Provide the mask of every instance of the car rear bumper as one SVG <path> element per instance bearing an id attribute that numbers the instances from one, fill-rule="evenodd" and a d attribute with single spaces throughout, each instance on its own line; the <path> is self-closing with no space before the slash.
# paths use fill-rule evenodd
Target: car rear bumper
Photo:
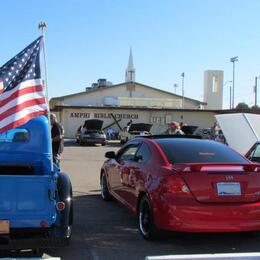
<path id="1" fill-rule="evenodd" d="M 10 230 L 10 234 L 6 235 L 0 234 L 0 250 L 13 249 L 29 249 L 48 248 L 59 247 L 68 245 L 67 233 L 67 229 L 49 228 L 41 229 L 23 228 L 21 229 L 18 228 Z"/>
<path id="2" fill-rule="evenodd" d="M 157 208 L 154 213 L 155 223 L 158 229 L 174 231 L 195 232 L 230 232 L 253 231 L 260 230 L 260 202 L 256 203 L 232 205 L 212 205 L 198 203 L 194 203 L 194 205 L 174 205 L 170 203 L 163 207 Z"/>
<path id="3" fill-rule="evenodd" d="M 87 144 L 102 144 L 106 142 L 106 139 L 104 138 L 85 138 L 80 140 L 82 141 L 80 142 Z"/>

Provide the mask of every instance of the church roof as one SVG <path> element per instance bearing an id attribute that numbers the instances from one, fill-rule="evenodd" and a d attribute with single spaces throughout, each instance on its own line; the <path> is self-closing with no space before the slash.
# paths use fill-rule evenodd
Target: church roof
<path id="1" fill-rule="evenodd" d="M 58 97 L 54 97 L 50 99 L 53 100 L 64 100 L 64 99 L 80 95 L 85 95 L 89 93 L 97 92 L 101 90 L 115 88 L 123 86 L 129 84 L 134 84 L 142 86 L 149 89 L 161 92 L 167 94 L 171 95 L 174 97 L 182 98 L 182 96 L 163 90 L 153 87 L 141 83 L 135 82 L 123 82 L 125 83 L 120 83 L 115 85 L 109 86 L 99 87 L 86 89 L 86 91 L 67 95 Z M 185 97 L 184 98 L 185 100 L 189 100 L 195 102 L 199 104 L 206 105 L 207 103 L 197 100 Z"/>

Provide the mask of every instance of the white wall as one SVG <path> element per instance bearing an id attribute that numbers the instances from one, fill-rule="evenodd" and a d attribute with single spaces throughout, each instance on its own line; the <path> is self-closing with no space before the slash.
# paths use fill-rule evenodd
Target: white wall
<path id="1" fill-rule="evenodd" d="M 223 71 L 217 70 L 208 70 L 204 72 L 204 100 L 207 104 L 204 109 L 208 109 L 221 110 L 223 106 Z"/>
<path id="2" fill-rule="evenodd" d="M 168 122 L 173 120 L 176 121 L 191 125 L 196 125 L 205 128 L 211 127 L 216 119 L 214 118 L 215 112 L 207 112 L 202 110 L 192 111 L 182 111 L 152 110 L 128 109 L 98 109 L 93 109 L 89 108 L 79 109 L 65 108 L 60 113 L 60 121 L 64 127 L 65 131 L 65 138 L 74 138 L 77 128 L 84 123 L 85 120 L 96 118 L 104 121 L 103 128 L 114 122 L 114 119 L 110 116 L 111 112 L 112 114 L 117 117 L 117 120 L 122 119 L 118 122 L 122 128 L 132 119 L 133 123 L 141 122 L 148 123 L 152 123 L 153 125 L 151 132 L 155 134 L 159 134 L 166 130 Z M 115 123 L 112 127 L 117 131 L 118 127 Z"/>

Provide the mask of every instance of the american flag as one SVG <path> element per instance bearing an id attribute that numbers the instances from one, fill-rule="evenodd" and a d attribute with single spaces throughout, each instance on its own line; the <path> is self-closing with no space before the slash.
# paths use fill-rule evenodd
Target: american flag
<path id="1" fill-rule="evenodd" d="M 34 117 L 41 115 L 46 114 L 48 110 L 48 106 L 46 102 L 45 93 L 41 77 L 40 66 L 40 55 L 43 42 L 42 35 L 0 68 L 0 133 L 4 132 L 10 129 L 15 128 L 25 123 Z"/>

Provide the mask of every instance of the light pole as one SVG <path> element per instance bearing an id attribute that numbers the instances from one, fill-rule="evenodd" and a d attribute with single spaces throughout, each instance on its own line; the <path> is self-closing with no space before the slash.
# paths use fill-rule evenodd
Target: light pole
<path id="1" fill-rule="evenodd" d="M 185 77 L 184 71 L 181 75 L 182 79 L 182 109 L 184 109 L 184 75 Z"/>
<path id="2" fill-rule="evenodd" d="M 232 108 L 234 108 L 234 96 L 235 82 L 235 62 L 238 61 L 238 56 L 237 56 L 230 58 L 230 62 L 234 63 L 233 64 L 233 81 L 232 96 Z"/>
<path id="3" fill-rule="evenodd" d="M 229 86 L 229 107 L 231 110 L 232 100 L 232 88 L 231 84 Z M 230 79 L 230 81 L 226 81 L 224 84 L 224 86 L 228 84 L 229 83 L 233 83 L 232 82 Z"/>

